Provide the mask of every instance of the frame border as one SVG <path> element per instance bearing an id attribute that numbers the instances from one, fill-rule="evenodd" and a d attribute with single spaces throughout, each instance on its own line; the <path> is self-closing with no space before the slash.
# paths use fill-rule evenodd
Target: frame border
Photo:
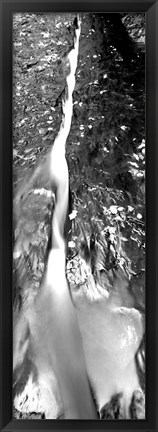
<path id="1" fill-rule="evenodd" d="M 156 224 L 158 213 L 158 85 L 158 0 L 121 0 L 100 0 L 96 3 L 91 0 L 77 2 L 62 0 L 57 2 L 37 0 L 33 1 L 26 1 L 0 0 L 0 27 L 1 31 L 0 46 L 1 61 L 0 76 L 0 93 L 2 97 L 0 101 L 1 124 L 0 133 L 0 172 L 1 176 L 0 185 L 0 201 L 2 210 L 0 214 L 0 258 L 1 268 L 0 272 L 1 278 L 0 297 L 1 317 L 0 336 L 1 349 L 0 362 L 0 411 L 1 415 L 0 430 L 8 432 L 16 431 L 44 431 L 48 430 L 59 431 L 77 430 L 82 431 L 117 430 L 154 431 L 158 430 L 158 413 L 156 409 L 158 405 L 158 375 L 156 365 L 156 358 L 158 358 L 158 324 L 157 320 L 158 306 L 158 296 L 157 292 L 158 272 L 157 260 L 158 256 L 158 234 Z M 146 12 L 146 142 L 146 227 L 146 316 L 147 350 L 146 355 L 147 359 L 146 382 L 147 386 L 146 415 L 146 420 L 132 420 L 107 421 L 101 422 L 89 420 L 48 420 L 43 422 L 39 420 L 12 420 L 12 288 L 12 164 L 12 13 L 17 12 L 48 12 L 46 11 L 58 12 Z"/>

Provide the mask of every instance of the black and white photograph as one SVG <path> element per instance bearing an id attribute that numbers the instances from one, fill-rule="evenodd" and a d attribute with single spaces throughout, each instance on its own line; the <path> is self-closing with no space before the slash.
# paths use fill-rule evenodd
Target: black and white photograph
<path id="1" fill-rule="evenodd" d="M 146 370 L 145 366 L 146 348 L 146 219 L 145 151 L 146 147 L 145 118 L 146 101 L 145 72 L 146 28 L 145 13 L 126 13 L 15 12 L 12 17 L 12 102 L 13 176 L 13 347 L 13 384 L 12 405 L 13 419 L 32 420 L 146 420 Z"/>

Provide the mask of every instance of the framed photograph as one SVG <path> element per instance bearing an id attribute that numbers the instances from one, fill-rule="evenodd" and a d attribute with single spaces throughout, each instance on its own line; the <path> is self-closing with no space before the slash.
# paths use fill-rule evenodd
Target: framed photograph
<path id="1" fill-rule="evenodd" d="M 2 0 L 0 5 L 1 51 L 1 174 L 1 310 L 1 431 L 20 430 L 133 430 L 156 431 L 158 424 L 156 408 L 157 400 L 157 286 L 157 229 L 156 225 L 157 207 L 157 153 L 158 63 L 157 45 L 158 1 L 127 1 L 75 2 L 6 2 Z"/>

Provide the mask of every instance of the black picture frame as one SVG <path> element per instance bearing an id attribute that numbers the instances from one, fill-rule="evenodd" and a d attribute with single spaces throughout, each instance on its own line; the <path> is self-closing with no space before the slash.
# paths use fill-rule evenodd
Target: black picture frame
<path id="1" fill-rule="evenodd" d="M 119 431 L 126 430 L 139 430 L 156 432 L 158 428 L 158 392 L 158 379 L 156 358 L 158 353 L 158 342 L 156 338 L 158 327 L 157 323 L 158 301 L 157 289 L 158 271 L 157 259 L 158 235 L 156 222 L 158 213 L 158 107 L 158 0 L 129 1 L 125 0 L 98 1 L 86 0 L 87 2 L 63 1 L 54 2 L 50 1 L 14 1 L 0 0 L 0 30 L 1 36 L 0 40 L 1 68 L 0 84 L 1 118 L 0 161 L 1 165 L 0 170 L 1 179 L 0 184 L 0 261 L 1 265 L 0 274 L 1 278 L 0 295 L 0 317 L 1 321 L 0 332 L 0 414 L 0 431 L 10 432 L 14 430 L 21 431 L 52 430 L 54 431 L 83 430 L 115 430 Z M 147 349 L 146 356 L 146 419 L 133 421 L 121 420 L 108 421 L 46 420 L 12 420 L 12 413 L 12 12 L 35 12 L 46 11 L 61 12 L 75 11 L 80 12 L 145 12 L 146 16 L 146 318 Z"/>

